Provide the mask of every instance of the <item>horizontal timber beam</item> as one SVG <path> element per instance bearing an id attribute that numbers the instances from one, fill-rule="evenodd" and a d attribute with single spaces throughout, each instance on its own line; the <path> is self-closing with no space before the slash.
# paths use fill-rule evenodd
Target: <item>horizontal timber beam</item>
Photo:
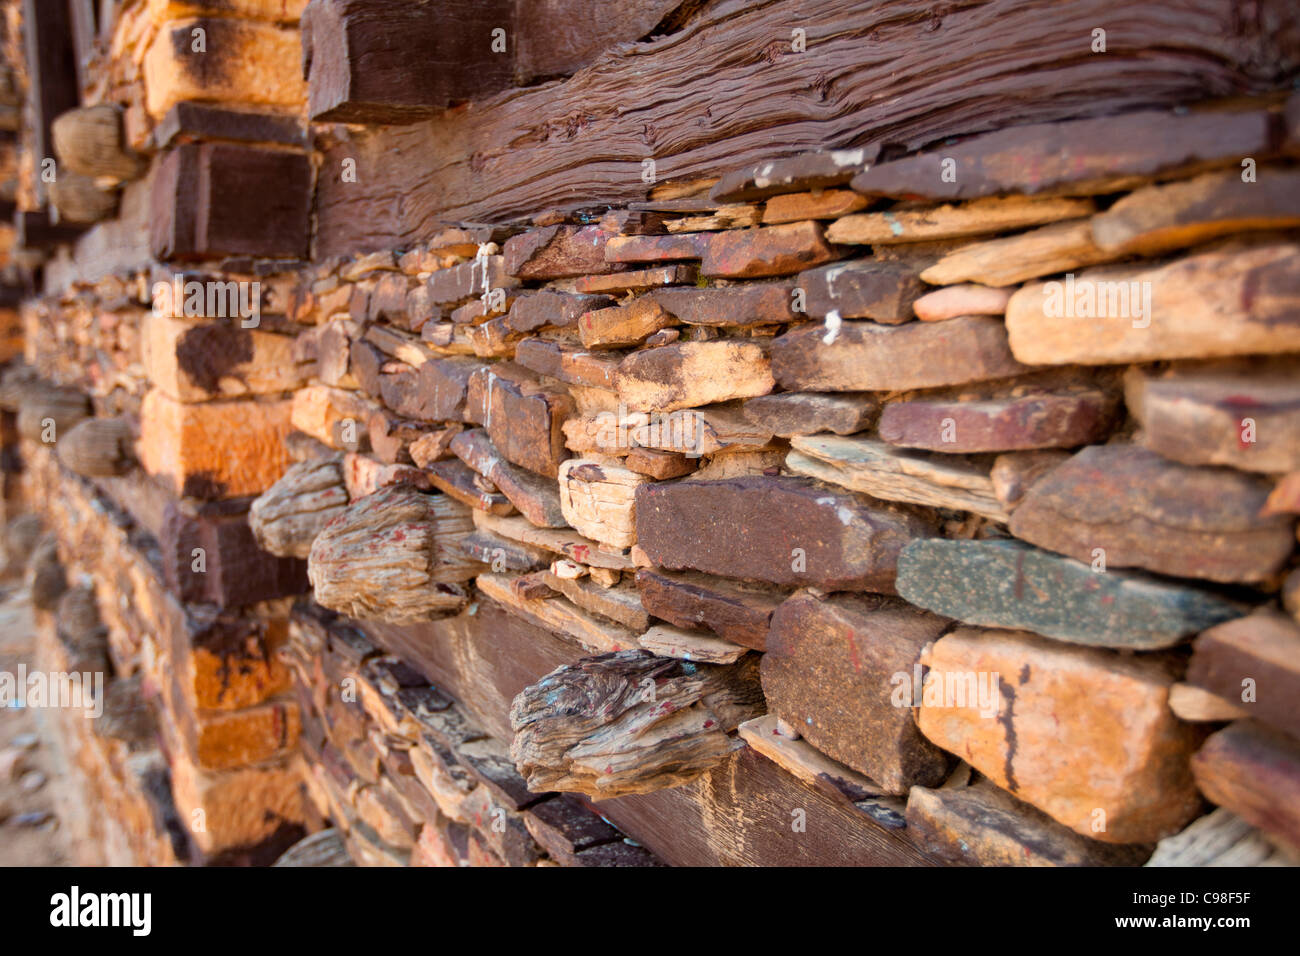
<path id="1" fill-rule="evenodd" d="M 1132 6 L 1109 0 L 1085 0 L 1067 5 L 1003 0 L 969 3 L 940 15 L 922 0 L 827 0 L 814 4 L 785 0 L 723 1 L 701 10 L 676 31 L 610 49 L 569 79 L 503 91 L 414 124 L 355 132 L 326 151 L 316 194 L 321 256 L 399 246 L 428 237 L 445 221 L 504 221 L 555 208 L 578 208 L 645 198 L 644 159 L 654 159 L 657 182 L 715 176 L 744 165 L 819 149 L 882 145 L 905 149 L 999 127 L 1188 103 L 1209 97 L 1267 92 L 1285 86 L 1300 66 L 1300 22 L 1286 0 L 1263 0 L 1252 17 L 1241 17 L 1229 0 L 1162 1 Z M 1106 53 L 1092 53 L 1092 30 L 1109 25 Z"/>

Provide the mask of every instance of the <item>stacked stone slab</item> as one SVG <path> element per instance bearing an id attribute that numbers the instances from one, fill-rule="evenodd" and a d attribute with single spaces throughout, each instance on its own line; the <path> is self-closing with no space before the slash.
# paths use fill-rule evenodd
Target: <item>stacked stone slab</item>
<path id="1" fill-rule="evenodd" d="M 964 142 L 956 186 L 947 186 L 925 154 L 846 172 L 836 189 L 874 201 L 874 210 L 764 226 L 761 200 L 744 229 L 694 221 L 666 201 L 653 215 L 580 218 L 529 228 L 452 227 L 422 246 L 323 264 L 304 279 L 293 318 L 313 327 L 298 342 L 319 378 L 295 398 L 295 424 L 383 484 L 437 489 L 472 508 L 476 532 L 462 547 L 484 566 L 476 594 L 595 653 L 650 648 L 655 654 L 723 664 L 760 652 L 763 692 L 784 744 L 762 750 L 797 775 L 827 757 L 879 801 L 893 799 L 919 843 L 943 860 L 1007 863 L 1010 844 L 1036 862 L 1136 862 L 1202 814 L 1210 795 L 1285 844 L 1296 838 L 1260 807 L 1287 803 L 1286 777 L 1250 776 L 1265 793 L 1231 793 L 1206 766 L 1287 752 L 1282 738 L 1209 734 L 1227 711 L 1187 705 L 1199 677 L 1186 682 L 1189 643 L 1274 602 L 1295 550 L 1294 510 L 1277 483 L 1298 466 L 1290 332 L 1295 214 L 1276 116 L 1262 109 L 1221 119 L 1150 117 L 1180 127 L 1177 151 L 1153 136 L 1132 157 L 1098 150 L 1076 169 L 1051 165 L 1058 142 L 1086 152 L 1087 122 L 1022 131 L 1015 149 L 1045 157 L 1042 182 L 989 173 L 1005 146 L 996 134 Z M 778 207 L 821 217 L 827 184 L 807 192 L 794 161 Z M 1239 148 L 1218 139 L 1219 122 L 1254 131 L 1255 181 L 1242 180 Z M 689 201 L 692 213 L 738 199 L 731 176 Z M 982 779 L 978 789 L 940 788 L 961 762 Z M 1243 280 L 1277 289 L 1248 308 L 1237 306 Z M 370 452 L 337 437 L 346 422 L 371 439 Z M 1219 685 L 1230 684 L 1262 651 L 1242 652 Z M 1284 734 L 1290 702 L 1259 712 Z M 1188 324 L 1192 306 L 1214 311 L 1216 327 Z"/>

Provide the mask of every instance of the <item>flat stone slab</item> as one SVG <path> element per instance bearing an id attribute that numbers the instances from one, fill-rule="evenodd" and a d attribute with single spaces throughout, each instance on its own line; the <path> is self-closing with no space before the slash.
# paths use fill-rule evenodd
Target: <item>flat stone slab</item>
<path id="1" fill-rule="evenodd" d="M 898 552 L 912 539 L 932 533 L 932 525 L 914 512 L 830 489 L 802 479 L 754 476 L 711 481 L 693 480 L 643 484 L 637 489 L 635 503 L 637 543 L 654 565 L 672 570 L 691 570 L 782 585 L 892 593 Z"/>
<path id="2" fill-rule="evenodd" d="M 1293 519 L 1283 515 L 1261 517 L 1272 484 L 1258 477 L 1223 468 L 1192 467 L 1172 462 L 1146 449 L 1132 445 L 1112 444 L 1088 447 L 1054 469 L 1033 486 L 1012 514 L 1010 529 L 1015 537 L 1091 564 L 1101 553 L 1108 567 L 1139 567 L 1156 573 L 1226 582 L 1261 581 L 1280 571 L 1294 548 Z"/>
<path id="3" fill-rule="evenodd" d="M 975 625 L 1023 629 L 1070 643 L 1148 651 L 1171 646 L 1208 627 L 1241 616 L 1244 610 L 1212 594 L 1142 574 L 1112 570 L 1094 572 L 1089 565 L 1012 540 L 957 540 L 929 539 L 911 542 L 899 557 L 898 593 L 914 605 Z"/>

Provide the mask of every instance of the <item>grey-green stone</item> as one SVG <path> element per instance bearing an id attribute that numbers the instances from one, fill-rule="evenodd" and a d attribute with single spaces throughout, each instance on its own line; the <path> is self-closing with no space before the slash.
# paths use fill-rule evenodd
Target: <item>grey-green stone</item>
<path id="1" fill-rule="evenodd" d="M 1013 540 L 960 540 L 929 539 L 910 542 L 899 556 L 897 590 L 910 603 L 973 625 L 1019 629 L 1078 644 L 1144 650 L 1168 647 L 1212 625 L 1243 615 L 1244 609 L 1211 593 L 1140 573 L 1114 570 L 1095 571 L 1087 564 Z"/>

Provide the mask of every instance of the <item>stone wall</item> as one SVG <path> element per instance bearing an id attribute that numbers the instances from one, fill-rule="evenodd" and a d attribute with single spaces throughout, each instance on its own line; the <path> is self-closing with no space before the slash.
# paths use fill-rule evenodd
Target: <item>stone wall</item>
<path id="1" fill-rule="evenodd" d="M 21 459 L 23 500 L 45 520 L 58 560 L 46 561 L 48 647 L 97 647 L 123 699 L 149 700 L 152 724 L 81 761 L 119 767 L 118 750 L 134 745 L 166 770 L 165 800 L 154 827 L 132 822 L 136 860 L 265 860 L 305 832 L 332 826 L 357 865 L 1157 865 L 1292 862 L 1300 850 L 1300 99 L 1285 92 L 999 128 L 910 150 L 881 145 L 791 155 L 648 184 L 642 198 L 430 224 L 417 242 L 316 257 L 352 243 L 306 219 L 328 166 L 355 131 L 321 122 L 297 128 L 290 108 L 212 88 L 213 105 L 186 113 L 193 96 L 123 92 L 181 131 L 132 146 L 149 160 L 128 188 L 118 215 L 49 253 L 43 291 L 22 304 L 25 360 L 4 373 L 6 450 Z M 106 255 L 113 229 L 150 228 L 144 257 Z M 96 637 L 79 642 L 57 621 L 91 599 Z M 150 201 L 130 214 L 128 192 L 148 184 Z M 142 807 L 144 784 L 118 785 Z"/>

